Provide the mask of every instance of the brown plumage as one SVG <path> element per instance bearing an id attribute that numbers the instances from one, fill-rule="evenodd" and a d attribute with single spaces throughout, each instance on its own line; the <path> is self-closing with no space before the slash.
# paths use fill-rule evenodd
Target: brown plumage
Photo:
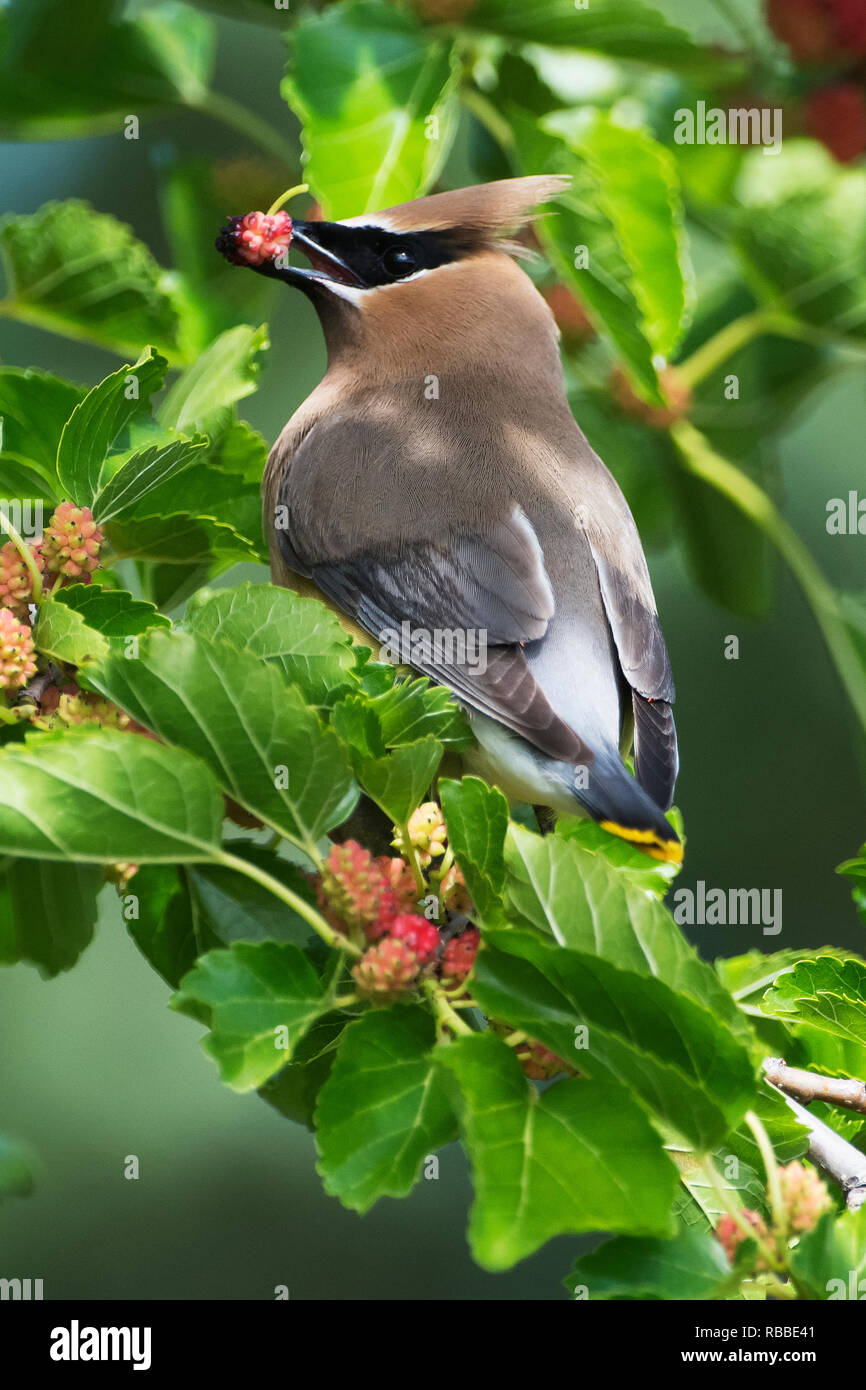
<path id="1" fill-rule="evenodd" d="M 428 659 L 415 665 L 452 688 L 472 712 L 483 768 L 520 799 L 591 815 L 662 857 L 679 857 L 679 844 L 663 813 L 672 796 L 677 764 L 670 670 L 641 544 L 625 498 L 575 422 L 566 400 L 554 319 L 532 283 L 501 244 L 542 200 L 562 191 L 562 179 L 519 179 L 442 194 L 342 223 L 299 224 L 314 270 L 279 272 L 310 295 L 321 317 L 330 359 L 326 376 L 285 427 L 270 453 L 264 484 L 264 518 L 275 582 L 318 590 L 374 637 L 407 621 L 416 629 L 478 629 L 488 636 L 488 665 L 483 672 Z M 627 772 L 617 751 L 635 724 L 637 782 Z M 274 529 L 278 506 L 288 518 L 284 529 Z"/>

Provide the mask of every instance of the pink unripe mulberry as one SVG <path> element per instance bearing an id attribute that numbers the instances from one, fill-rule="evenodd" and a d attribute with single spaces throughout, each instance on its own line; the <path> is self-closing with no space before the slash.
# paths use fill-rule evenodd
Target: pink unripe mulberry
<path id="1" fill-rule="evenodd" d="M 11 693 L 23 687 L 36 673 L 32 635 L 30 628 L 18 620 L 11 608 L 5 607 L 0 610 L 0 687 Z"/>
<path id="2" fill-rule="evenodd" d="M 404 942 L 415 954 L 421 964 L 427 964 L 435 958 L 441 942 L 438 930 L 434 924 L 418 914 L 402 914 L 395 918 L 390 927 L 390 936 Z"/>
<path id="3" fill-rule="evenodd" d="M 807 1167 L 801 1162 L 795 1161 L 779 1168 L 779 1179 L 789 1229 L 791 1233 L 813 1230 L 822 1214 L 832 1209 L 833 1203 L 828 1189 L 815 1170 Z"/>
<path id="4" fill-rule="evenodd" d="M 724 1213 L 716 1225 L 714 1233 L 731 1263 L 735 1263 L 738 1247 L 749 1238 L 732 1215 Z M 769 1237 L 769 1232 L 764 1220 L 758 1212 L 750 1209 L 742 1209 L 740 1215 L 753 1229 L 755 1237 L 766 1241 Z M 767 1269 L 767 1264 L 763 1256 L 759 1255 L 755 1264 L 755 1270 Z"/>
<path id="5" fill-rule="evenodd" d="M 30 569 L 13 543 L 9 541 L 0 548 L 0 606 L 8 607 L 19 619 L 28 617 L 28 608 L 33 599 L 33 578 Z M 41 574 L 44 569 L 41 541 L 28 547 Z"/>
<path id="6" fill-rule="evenodd" d="M 270 216 L 258 210 L 245 215 L 230 218 L 221 230 L 215 246 L 230 263 L 257 267 L 266 262 L 272 262 L 289 251 L 292 235 L 292 218 L 283 210 Z"/>
<path id="7" fill-rule="evenodd" d="M 376 922 L 386 885 L 381 872 L 371 854 L 356 841 L 348 840 L 341 844 L 336 844 L 331 847 L 321 875 L 321 892 L 325 903 L 335 915 L 351 928 L 364 928 Z"/>
<path id="8" fill-rule="evenodd" d="M 103 539 L 103 532 L 96 524 L 89 508 L 76 506 L 73 502 L 66 501 L 60 504 L 52 515 L 43 535 L 42 548 L 46 570 L 51 573 L 57 573 L 74 578 L 89 577 L 98 566 L 99 549 Z"/>
<path id="9" fill-rule="evenodd" d="M 405 942 L 393 937 L 388 937 L 369 948 L 353 969 L 353 976 L 360 992 L 375 1001 L 388 1002 L 399 997 L 412 989 L 418 978 L 420 966 L 419 959 Z"/>
<path id="10" fill-rule="evenodd" d="M 414 875 L 410 867 L 402 857 L 379 856 L 375 862 L 392 893 L 399 912 L 412 912 L 417 906 L 419 895 Z"/>
<path id="11" fill-rule="evenodd" d="M 452 938 L 445 947 L 442 958 L 442 974 L 443 982 L 449 984 L 463 983 L 472 970 L 480 943 L 480 933 L 476 927 L 468 927 L 460 936 Z"/>

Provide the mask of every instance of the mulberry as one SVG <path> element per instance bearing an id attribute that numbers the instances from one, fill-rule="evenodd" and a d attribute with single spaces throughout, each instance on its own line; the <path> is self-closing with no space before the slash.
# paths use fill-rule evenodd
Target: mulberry
<path id="1" fill-rule="evenodd" d="M 15 545 L 10 540 L 0 550 L 0 605 L 9 608 L 18 619 L 25 619 L 28 615 L 28 608 L 33 596 L 33 580 L 31 572 Z M 40 573 L 44 570 L 44 563 L 41 542 L 29 546 Z"/>
<path id="2" fill-rule="evenodd" d="M 23 687 L 36 673 L 32 636 L 30 628 L 19 620 L 9 607 L 0 608 L 0 687 L 12 693 Z"/>
<path id="3" fill-rule="evenodd" d="M 98 553 L 103 540 L 103 532 L 96 524 L 89 508 L 76 506 L 73 502 L 62 502 L 52 514 L 43 537 L 42 548 L 46 571 L 74 578 L 88 577 L 98 566 Z"/>
<path id="4" fill-rule="evenodd" d="M 405 942 L 390 936 L 367 950 L 353 970 L 353 976 L 360 992 L 378 1002 L 388 1002 L 401 996 L 411 989 L 419 977 L 419 959 Z"/>

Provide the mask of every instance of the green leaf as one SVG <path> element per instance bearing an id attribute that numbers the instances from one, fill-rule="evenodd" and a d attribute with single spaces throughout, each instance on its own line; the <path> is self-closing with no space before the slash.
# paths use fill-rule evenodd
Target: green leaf
<path id="1" fill-rule="evenodd" d="M 332 827 L 341 823 L 354 807 L 358 794 L 344 749 L 294 688 L 287 686 L 279 671 L 250 654 L 204 638 L 201 634 L 153 629 L 141 639 L 137 660 L 115 654 L 88 669 L 87 682 L 165 740 L 194 752 L 214 773 L 226 793 L 272 827 L 309 849 Z"/>
<path id="2" fill-rule="evenodd" d="M 592 0 L 586 7 L 576 8 L 573 0 L 480 0 L 471 13 L 472 25 L 517 41 L 590 50 L 614 58 L 636 59 L 646 63 L 688 72 L 719 73 L 726 70 L 725 55 L 704 53 L 683 30 L 673 25 L 654 7 L 639 0 Z"/>
<path id="3" fill-rule="evenodd" d="M 111 547 L 120 557 L 154 561 L 177 566 L 214 566 L 220 569 L 238 562 L 260 560 L 259 555 L 253 543 L 230 525 L 201 515 L 180 512 L 151 517 L 137 517 L 129 521 L 114 521 L 107 523 L 106 534 Z"/>
<path id="4" fill-rule="evenodd" d="M 149 602 L 135 598 L 127 591 L 110 589 L 97 584 L 75 584 L 56 589 L 51 599 L 42 605 L 42 614 L 48 605 L 67 607 L 80 617 L 88 628 L 109 639 L 140 635 L 152 627 L 170 627 L 170 621 Z"/>
<path id="5" fill-rule="evenodd" d="M 154 864 L 142 866 L 133 877 L 126 892 L 135 899 L 133 914 L 127 917 L 126 908 L 124 914 L 129 934 L 150 964 L 174 990 L 179 987 L 181 978 L 194 966 L 197 956 L 203 951 L 219 944 L 207 937 L 201 939 L 197 934 L 188 893 L 180 872 L 176 867 Z"/>
<path id="6" fill-rule="evenodd" d="M 591 852 L 601 855 L 631 881 L 660 898 L 664 896 L 673 880 L 680 871 L 681 866 L 668 861 L 656 860 L 620 837 L 612 834 L 593 821 L 574 817 L 559 817 L 556 826 L 556 834 L 562 838 L 576 842 Z"/>
<path id="7" fill-rule="evenodd" d="M 302 945 L 310 939 L 311 929 L 306 921 L 259 883 L 226 866 L 205 864 L 188 868 L 185 873 L 198 928 L 208 931 L 217 942 L 228 946 L 237 941 L 287 941 Z M 239 840 L 226 846 L 233 854 L 263 871 L 312 905 L 316 902 L 315 894 L 308 880 L 296 865 L 263 847 Z"/>
<path id="8" fill-rule="evenodd" d="M 24 743 L 8 744 L 0 750 L 0 784 L 3 788 L 3 803 L 0 807 L 0 852 L 29 858 L 99 862 L 196 862 L 218 857 L 224 803 L 213 777 L 200 761 L 183 751 L 131 733 L 91 728 L 29 736 Z"/>
<path id="9" fill-rule="evenodd" d="M 803 961 L 778 975 L 773 985 L 763 997 L 762 1006 L 766 1013 L 784 1018 L 789 1023 L 804 1022 L 843 1040 L 866 1046 L 866 963 L 853 958 L 843 959 L 832 956 L 823 956 L 811 961 Z"/>
<path id="10" fill-rule="evenodd" d="M 847 861 L 838 866 L 837 872 L 853 879 L 852 896 L 862 918 L 866 923 L 866 843 L 861 847 L 858 857 Z"/>
<path id="11" fill-rule="evenodd" d="M 487 1270 L 503 1270 L 530 1254 L 555 1235 L 595 1230 L 626 1231 L 632 1234 L 665 1235 L 670 1231 L 669 1211 L 677 1184 L 677 1173 L 639 1106 L 618 1085 L 582 1079 L 560 1081 L 541 1094 L 530 1086 L 511 1050 L 493 1034 L 462 1037 L 437 1052 L 438 1061 L 455 1075 L 460 1091 L 462 1139 L 472 1162 L 475 1197 L 468 1234 L 475 1259 Z"/>
<path id="12" fill-rule="evenodd" d="M 85 395 L 85 390 L 57 377 L 44 373 L 3 366 L 0 370 L 0 416 L 2 420 L 2 447 L 5 452 L 30 462 L 49 486 L 56 483 L 56 459 L 59 441 L 66 421 Z"/>
<path id="13" fill-rule="evenodd" d="M 345 745 L 365 757 L 382 758 L 386 752 L 380 720 L 363 693 L 357 693 L 345 697 L 336 703 L 331 712 L 331 726 Z"/>
<path id="14" fill-rule="evenodd" d="M 229 950 L 210 950 L 182 980 L 180 988 L 170 1001 L 173 1008 L 200 1020 L 206 1011 L 211 1032 L 202 1045 L 217 1063 L 222 1079 L 235 1091 L 248 1091 L 261 1085 L 290 1059 L 293 1049 L 315 1021 L 331 1007 L 333 989 L 318 976 L 307 955 L 295 945 L 275 942 L 247 943 L 238 941 Z"/>
<path id="15" fill-rule="evenodd" d="M 10 964 L 25 960 L 37 965 L 43 975 L 50 978 L 72 967 L 91 940 L 98 914 L 97 897 L 104 883 L 101 872 L 96 865 L 21 859 L 7 861 L 0 873 L 0 964 Z"/>
<path id="16" fill-rule="evenodd" d="M 624 1236 L 612 1238 L 590 1254 L 578 1260 L 565 1284 L 574 1297 L 578 1292 L 592 1300 L 652 1300 L 671 1301 L 720 1299 L 732 1279 L 731 1268 L 719 1242 L 708 1232 L 693 1228 L 681 1231 L 671 1240 L 657 1240 Z"/>
<path id="17" fill-rule="evenodd" d="M 748 1051 L 708 1009 L 678 993 L 661 980 L 621 968 L 595 955 L 569 950 L 514 928 L 487 933 L 473 973 L 473 994 L 487 1015 L 526 1033 L 592 1078 L 613 1078 L 634 1092 L 648 1110 L 702 1152 L 716 1147 L 735 1126 L 755 1099 L 754 1069 Z"/>
<path id="18" fill-rule="evenodd" d="M 789 311 L 793 316 L 845 336 L 862 339 L 866 332 L 866 273 L 863 268 L 866 245 L 866 171 L 859 168 L 842 168 L 817 141 L 786 140 L 782 150 L 772 159 L 763 158 L 759 150 L 747 154 L 737 192 L 741 206 L 732 222 L 733 243 L 759 296 Z"/>
<path id="19" fill-rule="evenodd" d="M 5 312 L 18 320 L 106 348 L 125 357 L 138 352 L 143 341 L 153 343 L 176 363 L 180 358 L 180 325 L 172 282 L 128 226 L 78 200 L 47 203 L 31 216 L 11 214 L 0 221 L 0 251 L 6 279 Z"/>
<path id="20" fill-rule="evenodd" d="M 305 172 L 327 218 L 339 218 L 378 209 L 417 197 L 432 184 L 446 157 L 457 123 L 455 92 L 457 70 L 448 42 L 429 38 L 414 17 L 379 0 L 352 0 L 318 15 L 304 16 L 287 36 L 291 65 L 282 86 L 283 95 L 303 124 L 303 142 L 308 162 Z"/>
<path id="21" fill-rule="evenodd" d="M 738 1039 L 748 1044 L 752 1035 L 747 1021 L 707 964 L 700 960 L 662 904 L 618 869 L 601 852 L 593 852 L 573 840 L 552 836 L 540 837 L 512 823 L 506 840 L 507 904 L 525 920 L 569 948 L 602 957 L 635 974 L 659 977 L 673 990 L 710 1009 Z"/>
<path id="22" fill-rule="evenodd" d="M 475 777 L 465 777 L 459 782 L 441 779 L 438 789 L 448 831 L 448 842 L 462 871 L 472 902 L 483 920 L 495 918 L 499 913 L 501 896 L 505 881 L 504 844 L 508 821 L 508 804 L 504 794 Z"/>
<path id="23" fill-rule="evenodd" d="M 99 632 L 88 626 L 82 614 L 69 606 L 47 598 L 40 605 L 38 618 L 34 632 L 34 642 L 39 652 L 57 662 L 80 666 L 92 659 L 99 659 L 107 655 L 110 644 Z"/>
<path id="24" fill-rule="evenodd" d="M 597 324 L 608 334 L 640 392 L 650 401 L 661 404 L 662 397 L 633 273 L 606 207 L 604 176 L 597 167 L 570 147 L 558 132 L 550 131 L 541 123 L 515 110 L 512 120 L 520 166 L 524 173 L 568 174 L 572 184 L 556 201 L 556 215 L 540 219 L 536 225 L 540 242 L 557 274 L 580 298 Z"/>
<path id="25" fill-rule="evenodd" d="M 159 411 L 159 420 L 164 428 L 177 431 L 194 430 L 206 431 L 212 429 L 214 424 L 227 409 L 256 390 L 260 366 L 259 357 L 269 346 L 267 325 L 256 328 L 243 324 L 222 333 L 179 377 L 169 392 Z"/>
<path id="26" fill-rule="evenodd" d="M 47 504 L 49 513 L 60 499 L 56 479 L 49 479 L 42 470 L 31 460 L 0 451 L 0 490 L 7 499 L 20 499 L 22 525 L 18 525 L 14 511 L 10 511 L 10 519 L 23 536 L 37 535 L 39 515 L 32 503 Z M 2 434 L 2 420 L 0 420 L 0 434 Z"/>
<path id="27" fill-rule="evenodd" d="M 96 495 L 92 507 L 94 518 L 102 524 L 112 520 L 128 520 L 141 508 L 145 498 L 161 485 L 165 486 L 197 459 L 207 447 L 207 441 L 195 436 L 192 440 L 180 438 L 162 446 L 154 445 L 133 454 L 112 476 Z"/>
<path id="28" fill-rule="evenodd" d="M 589 123 L 570 129 L 567 116 L 559 128 L 554 116 L 546 123 L 549 130 L 561 129 L 572 150 L 584 161 L 597 192 L 597 211 L 605 216 L 631 275 L 631 286 L 641 314 L 643 331 L 654 353 L 669 358 L 680 340 L 686 314 L 690 271 L 680 192 L 673 155 L 644 131 L 617 125 L 606 116 L 598 115 Z"/>
<path id="29" fill-rule="evenodd" d="M 110 450 L 124 440 L 132 422 L 147 412 L 150 397 L 163 386 L 167 365 L 166 360 L 150 348 L 144 351 L 134 366 L 125 365 L 94 387 L 73 411 L 63 430 L 57 453 L 57 475 L 66 495 L 78 504 L 90 506 L 99 489 L 102 472 Z"/>
<path id="30" fill-rule="evenodd" d="M 757 992 L 766 990 L 780 972 L 788 969 L 804 959 L 825 955 L 838 955 L 847 957 L 850 953 L 828 946 L 810 951 L 794 948 L 789 948 L 768 954 L 756 949 L 735 957 L 715 959 L 714 967 L 725 988 L 740 1001 Z"/>
<path id="31" fill-rule="evenodd" d="M 407 744 L 428 736 L 434 737 L 444 745 L 459 749 L 470 745 L 472 741 L 465 715 L 455 703 L 451 692 L 445 687 L 432 685 L 426 677 L 409 679 L 398 679 L 387 691 L 370 698 L 370 706 L 378 720 L 385 746 L 391 748 Z"/>
<path id="32" fill-rule="evenodd" d="M 187 622 L 192 629 L 206 638 L 217 639 L 279 666 L 310 703 L 323 704 L 331 691 L 349 684 L 349 673 L 354 662 L 354 655 L 349 637 L 332 612 L 318 600 L 299 596 L 290 590 L 273 585 L 245 583 L 216 593 L 191 607 Z"/>
<path id="33" fill-rule="evenodd" d="M 688 1149 L 672 1143 L 666 1146 L 680 1169 L 682 1184 L 674 1204 L 674 1216 L 683 1226 L 710 1232 L 717 1226 L 719 1217 L 729 1210 L 729 1202 L 735 1199 L 737 1207 L 747 1207 L 757 1211 L 769 1219 L 766 1197 L 766 1177 L 761 1164 L 761 1176 L 748 1164 L 738 1159 L 735 1164 L 731 1162 L 731 1155 L 720 1151 L 708 1158 L 699 1159 Z M 704 1166 L 709 1162 L 714 1166 L 719 1186 L 726 1195 L 723 1199 L 717 1186 L 708 1177 Z"/>
<path id="34" fill-rule="evenodd" d="M 434 1063 L 435 1024 L 430 1013 L 417 1007 L 398 1007 L 383 1011 L 371 1011 L 346 1028 L 330 1076 L 320 1092 L 316 1112 L 318 1167 L 327 1192 L 355 1211 L 366 1212 L 381 1196 L 404 1197 L 413 1189 L 425 1157 L 456 1137 L 456 1127 L 441 1073 Z"/>
<path id="35" fill-rule="evenodd" d="M 333 1050 L 319 1055 L 308 1062 L 297 1060 L 286 1065 L 259 1089 L 259 1095 L 282 1115 L 296 1123 L 302 1124 L 310 1130 L 314 1130 L 314 1115 L 319 1093 L 329 1076 L 333 1065 L 335 1054 Z M 304 1046 L 304 1039 L 298 1051 Z"/>
<path id="36" fill-rule="evenodd" d="M 389 752 L 383 757 L 355 756 L 355 768 L 363 789 L 396 825 L 405 823 L 414 809 L 424 800 L 443 755 L 443 745 L 431 736 L 403 745 Z"/>
<path id="37" fill-rule="evenodd" d="M 791 1273 L 798 1287 L 803 1290 L 802 1296 L 813 1300 L 830 1301 L 850 1300 L 863 1301 L 866 1297 L 866 1205 L 857 1211 L 846 1211 L 841 1216 L 831 1213 L 824 1214 L 814 1231 L 802 1235 L 790 1258 Z"/>
<path id="38" fill-rule="evenodd" d="M 65 139 L 95 133 L 122 131 L 124 116 L 184 102 L 197 105 L 205 94 L 213 48 L 211 24 L 186 6 L 166 3 L 133 19 L 116 17 L 116 0 L 10 0 L 0 13 L 0 129 L 7 139 Z"/>

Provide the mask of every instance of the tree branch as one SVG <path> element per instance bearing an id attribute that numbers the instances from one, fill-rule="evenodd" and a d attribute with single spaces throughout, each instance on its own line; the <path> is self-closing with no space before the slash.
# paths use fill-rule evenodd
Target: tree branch
<path id="1" fill-rule="evenodd" d="M 768 1080 L 791 1096 L 807 1105 L 814 1099 L 849 1109 L 866 1116 L 866 1084 L 858 1080 L 825 1077 L 806 1070 L 787 1066 L 783 1059 L 765 1058 L 763 1066 Z"/>
<path id="2" fill-rule="evenodd" d="M 866 1203 L 866 1156 L 836 1133 L 828 1125 L 810 1114 L 808 1110 L 779 1087 L 774 1086 L 798 1119 L 809 1131 L 809 1158 L 842 1188 L 848 1210 L 856 1211 Z"/>

